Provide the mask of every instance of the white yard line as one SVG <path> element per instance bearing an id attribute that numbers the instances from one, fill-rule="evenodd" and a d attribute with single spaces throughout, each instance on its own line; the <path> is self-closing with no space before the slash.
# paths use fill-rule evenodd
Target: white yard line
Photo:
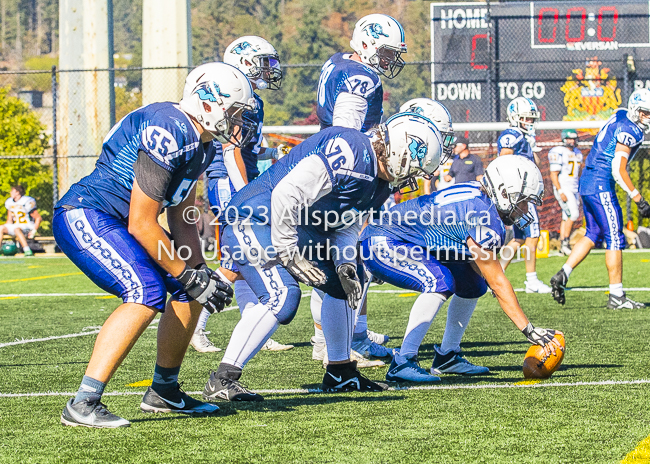
<path id="1" fill-rule="evenodd" d="M 503 389 L 535 388 L 566 387 L 616 386 L 650 384 L 650 379 L 641 379 L 637 380 L 606 381 L 584 382 L 561 382 L 530 384 L 492 384 L 470 385 L 430 385 L 395 387 L 390 387 L 388 391 L 420 391 L 443 390 L 480 390 Z M 34 392 L 32 393 L 0 393 L 0 398 L 44 397 L 51 396 L 74 396 L 77 392 Z M 320 389 L 257 389 L 253 391 L 263 394 L 298 394 L 323 393 Z M 125 392 L 110 392 L 104 393 L 104 396 L 120 396 L 143 395 L 145 391 L 127 391 Z M 203 391 L 192 391 L 187 393 L 193 395 L 200 395 Z"/>

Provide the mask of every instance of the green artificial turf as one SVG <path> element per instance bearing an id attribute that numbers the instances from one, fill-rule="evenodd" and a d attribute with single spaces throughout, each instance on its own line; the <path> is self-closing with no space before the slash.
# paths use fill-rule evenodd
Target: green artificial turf
<path id="1" fill-rule="evenodd" d="M 133 422 L 129 429 L 99 430 L 61 427 L 58 417 L 68 396 L 0 397 L 0 462 L 164 462 L 393 463 L 584 463 L 619 462 L 650 433 L 650 384 L 575 385 L 540 388 L 494 388 L 524 381 L 521 366 L 528 342 L 501 311 L 495 299 L 487 295 L 480 300 L 461 347 L 470 361 L 490 367 L 491 375 L 479 377 L 444 376 L 440 384 L 450 389 L 389 391 L 373 394 L 266 393 L 264 403 L 222 404 L 217 416 L 192 418 L 176 415 L 147 415 L 139 412 L 140 395 L 104 396 L 109 409 Z M 640 380 L 650 378 L 650 367 L 645 354 L 650 323 L 647 310 L 607 311 L 605 291 L 567 293 L 567 306 L 557 306 L 549 295 L 518 293 L 523 309 L 535 325 L 559 329 L 566 333 L 567 351 L 562 368 L 542 384 Z M 0 393 L 75 392 L 92 350 L 95 334 L 0 347 Z M 120 300 L 98 296 L 0 298 L 0 344 L 17 340 L 91 332 L 101 325 Z M 304 298 L 294 322 L 277 330 L 274 339 L 297 347 L 282 353 L 261 352 L 248 364 L 242 379 L 251 389 L 276 390 L 318 387 L 324 372 L 319 362 L 312 361 L 309 339 L 313 332 L 308 298 Z M 0 259 L 0 294 L 57 293 L 104 293 L 82 275 L 68 275 L 37 280 L 16 280 L 76 273 L 77 269 L 66 258 Z M 373 292 L 395 288 L 385 285 L 372 288 L 369 298 L 369 326 L 375 331 L 390 334 L 389 346 L 399 347 L 415 295 Z M 156 329 L 147 329 L 108 386 L 107 392 L 142 393 L 145 388 L 126 385 L 151 378 L 155 359 Z M 180 375 L 187 391 L 201 391 L 211 369 L 215 369 L 224 353 L 201 354 L 189 349 Z M 593 254 L 571 275 L 570 286 L 608 287 L 603 254 Z M 624 286 L 649 288 L 650 253 L 625 253 Z M 211 317 L 207 326 L 216 345 L 224 348 L 239 317 L 238 311 L 229 311 Z M 422 367 L 430 367 L 434 344 L 441 340 L 446 314 L 443 307 L 425 340 L 420 353 Z M 565 260 L 557 257 L 538 261 L 538 275 L 547 282 Z M 507 270 L 515 288 L 523 288 L 524 263 L 515 263 Z M 387 367 L 363 370 L 369 378 L 383 380 Z M 636 299 L 650 302 L 650 291 L 630 292 Z"/>

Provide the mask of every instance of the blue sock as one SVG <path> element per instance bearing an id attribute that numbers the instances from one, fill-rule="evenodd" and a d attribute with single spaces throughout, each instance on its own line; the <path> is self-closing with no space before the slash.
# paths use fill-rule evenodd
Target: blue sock
<path id="1" fill-rule="evenodd" d="M 100 400 L 106 386 L 106 383 L 101 382 L 92 378 L 88 376 L 84 375 L 82 382 L 76 395 L 73 404 L 83 400 L 88 399 L 95 401 Z"/>
<path id="2" fill-rule="evenodd" d="M 178 377 L 180 369 L 180 366 L 172 368 L 165 368 L 160 366 L 156 363 L 152 385 L 152 389 L 158 392 L 164 391 L 169 389 L 176 388 L 178 381 Z"/>

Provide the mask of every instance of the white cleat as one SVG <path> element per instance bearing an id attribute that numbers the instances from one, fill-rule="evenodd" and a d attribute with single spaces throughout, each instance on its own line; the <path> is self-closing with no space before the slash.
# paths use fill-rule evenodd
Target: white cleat
<path id="1" fill-rule="evenodd" d="M 218 352 L 222 350 L 214 345 L 206 336 L 209 332 L 204 331 L 203 329 L 199 329 L 199 331 L 194 333 L 191 339 L 190 344 L 196 351 L 201 353 Z"/>
<path id="2" fill-rule="evenodd" d="M 531 282 L 526 280 L 525 284 L 525 289 L 526 293 L 540 293 L 542 294 L 551 293 L 551 287 L 550 287 L 539 280 Z"/>
<path id="3" fill-rule="evenodd" d="M 384 334 L 379 334 L 374 332 L 370 330 L 367 330 L 367 337 L 373 342 L 379 345 L 385 345 L 389 340 L 389 336 Z"/>
<path id="4" fill-rule="evenodd" d="M 295 345 L 287 345 L 279 343 L 276 341 L 272 339 L 268 339 L 266 343 L 262 346 L 261 350 L 276 351 L 285 351 L 290 350 L 295 347 L 293 346 Z"/>

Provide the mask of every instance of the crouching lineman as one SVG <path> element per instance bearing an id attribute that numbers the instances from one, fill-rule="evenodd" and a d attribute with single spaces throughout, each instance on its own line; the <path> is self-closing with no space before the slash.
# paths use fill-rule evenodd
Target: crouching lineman
<path id="1" fill-rule="evenodd" d="M 564 145 L 552 148 L 548 154 L 551 178 L 554 194 L 562 210 L 562 221 L 560 227 L 561 253 L 569 256 L 571 252 L 569 242 L 573 223 L 579 218 L 579 210 L 578 187 L 583 156 L 577 145 L 578 135 L 576 131 L 572 129 L 562 130 L 561 136 Z"/>
<path id="2" fill-rule="evenodd" d="M 159 312 L 163 313 L 158 328 L 158 349 L 152 384 L 145 394 L 140 406 L 144 412 L 213 413 L 219 408 L 197 401 L 182 391 L 177 381 L 180 367 L 202 307 L 218 312 L 231 301 L 232 292 L 217 272 L 213 272 L 204 264 L 196 226 L 183 220 L 183 209 L 194 206 L 197 179 L 212 161 L 218 143 L 246 144 L 241 134 L 253 130 L 242 117 L 244 111 L 254 111 L 255 105 L 249 80 L 238 69 L 223 63 L 210 63 L 199 66 L 188 75 L 183 100 L 178 104 L 168 102 L 151 104 L 130 113 L 113 128 L 106 138 L 94 171 L 74 185 L 56 206 L 53 222 L 55 239 L 62 250 L 93 282 L 106 291 L 123 299 L 123 303 L 109 317 L 98 334 L 92 355 L 76 397 L 68 401 L 61 416 L 63 425 L 108 428 L 128 426 L 128 421 L 109 412 L 100 399 L 107 383 L 139 337 Z M 165 251 L 189 247 L 191 254 L 186 263 Z M 170 237 L 156 220 L 165 207 L 170 230 Z M 167 292 L 173 296 L 165 305 Z"/>
<path id="3" fill-rule="evenodd" d="M 256 125 L 254 132 L 245 146 L 238 148 L 231 145 L 224 153 L 220 150 L 206 171 L 208 182 L 208 196 L 211 208 L 218 222 L 234 194 L 259 175 L 257 164 L 258 160 L 278 158 L 278 148 L 262 148 L 263 108 L 263 100 L 254 92 L 253 96 L 258 104 L 257 112 L 248 116 Z M 256 36 L 243 36 L 234 41 L 225 49 L 224 62 L 236 67 L 248 77 L 254 91 L 258 89 L 278 90 L 281 86 L 283 76 L 277 51 L 267 40 Z M 198 352 L 212 352 L 221 351 L 207 337 L 205 329 L 210 313 L 204 308 L 190 343 Z M 247 307 L 257 304 L 257 298 L 245 281 L 240 279 L 234 282 L 234 290 L 237 303 L 241 313 Z M 293 348 L 293 345 L 284 345 L 269 339 L 263 349 L 274 351 L 283 351 Z"/>
<path id="4" fill-rule="evenodd" d="M 361 227 L 368 210 L 378 211 L 391 192 L 393 186 L 398 186 L 418 175 L 430 175 L 438 166 L 441 152 L 440 135 L 434 125 L 424 117 L 412 114 L 398 114 L 367 134 L 349 128 L 333 127 L 323 130 L 292 149 L 290 153 L 235 195 L 228 210 L 229 222 L 223 233 L 223 253 L 229 253 L 260 302 L 244 312 L 232 335 L 221 364 L 216 372 L 212 372 L 203 393 L 205 400 L 258 401 L 263 397 L 241 386 L 238 380 L 246 363 L 255 355 L 279 326 L 291 322 L 296 313 L 301 297 L 299 281 L 324 291 L 322 319 L 329 360 L 323 382 L 325 391 L 381 391 L 386 387 L 368 380 L 357 371 L 356 363 L 349 360 L 354 317 L 362 292 L 356 269 L 356 247 Z M 233 216 L 236 210 L 242 219 Z"/>
<path id="5" fill-rule="evenodd" d="M 527 209 L 529 202 L 541 204 L 543 185 L 541 173 L 534 163 L 522 157 L 502 157 L 492 161 L 486 170 L 482 183 L 474 182 L 463 183 L 396 205 L 381 223 L 370 224 L 361 234 L 361 255 L 367 268 L 378 278 L 399 287 L 421 292 L 413 306 L 401 348 L 394 357 L 386 377 L 390 381 L 405 381 L 427 382 L 440 380 L 438 373 L 487 373 L 487 368 L 473 365 L 460 356 L 460 342 L 480 296 L 486 293 L 488 285 L 492 288 L 504 312 L 533 344 L 538 344 L 554 351 L 559 345 L 554 339 L 555 330 L 535 328 L 525 316 L 496 256 L 496 250 L 505 240 L 505 225 L 516 225 L 523 228 L 534 219 Z M 417 357 L 419 348 L 438 310 L 451 295 L 446 327 L 441 346 L 437 347 L 430 374 L 418 364 Z"/>
<path id="6" fill-rule="evenodd" d="M 540 116 L 536 105 L 530 98 L 518 97 L 510 102 L 507 109 L 507 117 L 511 127 L 501 133 L 498 140 L 498 156 L 510 155 L 521 156 L 539 165 L 539 160 L 533 149 L 535 142 L 535 125 Z M 513 226 L 514 238 L 501 250 L 501 263 L 504 270 L 506 269 L 522 245 L 526 244 L 525 262 L 526 274 L 525 289 L 526 293 L 550 293 L 551 289 L 538 278 L 536 270 L 536 250 L 540 235 L 539 219 L 537 213 L 535 204 L 531 202 L 528 206 L 528 211 L 533 219 L 525 228 Z"/>
<path id="7" fill-rule="evenodd" d="M 622 211 L 616 193 L 616 183 L 620 186 L 636 204 L 641 217 L 650 217 L 650 206 L 633 184 L 627 171 L 628 162 L 635 155 L 644 139 L 644 132 L 650 131 L 650 90 L 638 89 L 630 96 L 627 109 L 620 109 L 610 118 L 599 132 L 589 153 L 579 186 L 586 223 L 586 235 L 577 242 L 563 267 L 551 278 L 552 294 L 556 302 L 565 305 L 565 289 L 570 275 L 574 268 L 579 265 L 594 247 L 599 247 L 604 240 L 606 244 L 605 260 L 609 276 L 609 292 L 608 309 L 634 309 L 646 306 L 629 298 L 623 290 L 622 277 L 622 250 L 626 245 L 625 237 L 622 231 L 623 225 Z"/>

